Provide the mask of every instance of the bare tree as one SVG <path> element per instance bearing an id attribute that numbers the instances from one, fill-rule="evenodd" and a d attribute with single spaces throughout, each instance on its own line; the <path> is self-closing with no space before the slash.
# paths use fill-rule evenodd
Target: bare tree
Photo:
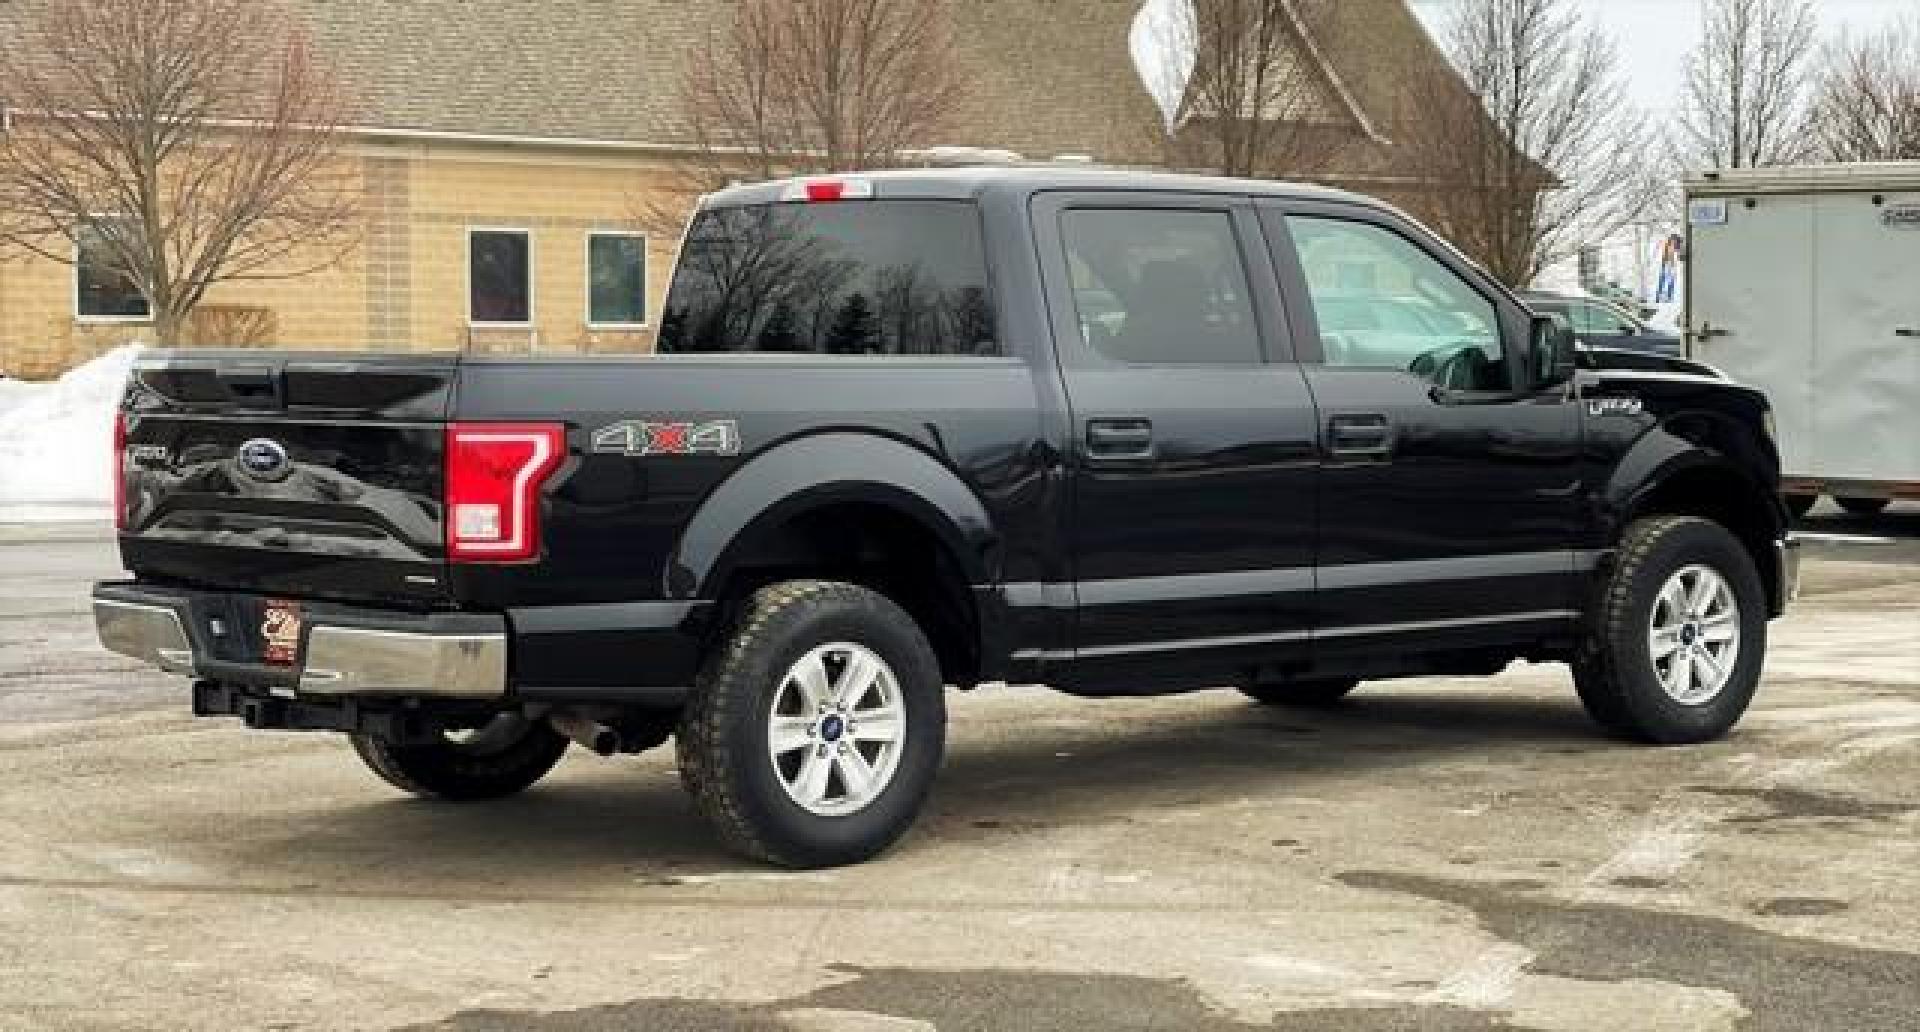
<path id="1" fill-rule="evenodd" d="M 1841 38 L 1828 48 L 1809 125 L 1826 159 L 1844 162 L 1920 159 L 1920 14 L 1873 35 Z"/>
<path id="2" fill-rule="evenodd" d="M 1193 66 L 1175 130 L 1165 135 L 1168 165 L 1183 168 L 1203 168 L 1234 176 L 1289 176 L 1306 178 L 1323 172 L 1358 130 L 1342 113 L 1338 85 L 1329 74 L 1322 53 L 1335 26 L 1335 0 L 1194 0 L 1157 30 L 1153 43 L 1166 63 Z"/>
<path id="3" fill-rule="evenodd" d="M 689 67 L 682 88 L 683 106 L 702 158 L 700 173 L 714 185 L 736 179 L 884 167 L 898 164 L 903 150 L 938 142 L 961 96 L 961 78 L 953 60 L 952 25 L 944 0 L 743 0 L 711 32 Z"/>
<path id="4" fill-rule="evenodd" d="M 1687 61 L 1677 143 L 1685 159 L 1713 167 L 1734 168 L 1785 164 L 1808 157 L 1809 141 L 1803 128 L 1817 29 L 1813 8 L 1806 0 L 1708 0 L 1703 13 L 1703 37 Z"/>
<path id="5" fill-rule="evenodd" d="M 1640 217 L 1654 197 L 1645 117 L 1626 102 L 1613 40 L 1583 20 L 1569 0 L 1461 0 L 1441 34 L 1460 81 L 1442 67 L 1415 72 L 1400 93 L 1408 108 L 1396 122 L 1396 143 L 1407 167 L 1419 170 L 1425 184 L 1405 202 L 1507 284 L 1525 287 L 1544 269 L 1585 245 L 1608 237 Z"/>
<path id="6" fill-rule="evenodd" d="M 273 0 L 59 0 L 26 14 L 24 35 L 0 51 L 0 89 L 5 92 L 12 127 L 0 143 L 0 241 L 55 261 L 74 263 L 82 244 L 111 262 L 147 300 L 159 342 L 175 343 L 188 315 L 216 283 L 297 276 L 332 262 L 356 212 L 354 184 L 337 157 L 337 128 L 343 107 L 341 88 L 289 12 Z M 316 246 L 315 262 L 298 261 Z"/>

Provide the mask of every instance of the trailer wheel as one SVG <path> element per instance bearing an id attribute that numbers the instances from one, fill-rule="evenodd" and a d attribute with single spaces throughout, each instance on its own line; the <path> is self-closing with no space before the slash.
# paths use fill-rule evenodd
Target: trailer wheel
<path id="1" fill-rule="evenodd" d="M 1764 662 L 1767 629 L 1766 596 L 1750 555 L 1730 532 L 1716 523 L 1692 517 L 1658 516 L 1637 521 L 1628 528 L 1618 549 L 1616 564 L 1588 613 L 1586 638 L 1571 664 L 1580 698 L 1595 721 L 1622 735 L 1655 744 L 1688 744 L 1718 739 L 1742 717 L 1756 691 Z"/>
<path id="2" fill-rule="evenodd" d="M 726 639 L 715 648 L 699 674 L 676 736 L 681 776 L 695 803 L 729 847 L 752 858 L 787 867 L 816 868 L 860 862 L 882 852 L 904 834 L 917 816 L 943 757 L 945 732 L 944 685 L 932 647 L 909 615 L 889 599 L 860 585 L 821 581 L 789 581 L 766 587 L 751 597 Z"/>
<path id="3" fill-rule="evenodd" d="M 349 736 L 353 749 L 376 775 L 400 790 L 424 797 L 459 802 L 490 800 L 513 795 L 535 784 L 557 764 L 570 742 L 542 722 L 533 722 L 512 713 L 501 715 L 477 730 L 433 744 L 395 745 L 364 735 Z"/>
<path id="4" fill-rule="evenodd" d="M 1880 514 L 1890 505 L 1890 498 L 1850 497 L 1839 496 L 1834 500 L 1847 513 L 1860 516 L 1871 516 Z"/>
<path id="5" fill-rule="evenodd" d="M 1782 496 L 1791 516 L 1796 520 L 1803 520 L 1817 503 L 1820 496 L 1816 494 L 1804 493 L 1789 493 Z"/>

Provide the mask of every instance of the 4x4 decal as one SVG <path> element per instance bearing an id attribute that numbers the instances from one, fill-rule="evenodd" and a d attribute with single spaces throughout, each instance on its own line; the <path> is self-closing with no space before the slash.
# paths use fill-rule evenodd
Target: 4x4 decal
<path id="1" fill-rule="evenodd" d="M 703 455 L 732 456 L 740 453 L 741 437 L 736 420 L 718 420 L 701 422 L 628 420 L 602 427 L 594 432 L 591 439 L 592 452 L 603 454 L 616 454 L 637 457 L 665 455 Z"/>

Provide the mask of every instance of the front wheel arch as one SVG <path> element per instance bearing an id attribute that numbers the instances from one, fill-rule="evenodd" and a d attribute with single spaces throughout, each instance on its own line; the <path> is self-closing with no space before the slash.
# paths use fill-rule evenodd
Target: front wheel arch
<path id="1" fill-rule="evenodd" d="M 1785 600 L 1775 554 L 1776 543 L 1785 534 L 1784 504 L 1774 490 L 1763 486 L 1734 463 L 1714 453 L 1690 452 L 1676 457 L 1625 502 L 1616 521 L 1621 533 L 1638 521 L 1659 516 L 1696 517 L 1724 527 L 1741 543 L 1760 575 L 1770 612 L 1779 612 Z"/>

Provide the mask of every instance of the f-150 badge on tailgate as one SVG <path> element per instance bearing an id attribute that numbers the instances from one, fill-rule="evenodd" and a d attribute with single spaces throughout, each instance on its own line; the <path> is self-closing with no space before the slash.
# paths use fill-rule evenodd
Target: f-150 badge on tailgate
<path id="1" fill-rule="evenodd" d="M 732 420 L 685 422 L 629 420 L 602 427 L 592 434 L 592 449 L 595 453 L 624 455 L 637 457 L 664 455 L 701 455 L 734 456 L 741 451 L 741 438 L 737 423 Z"/>

